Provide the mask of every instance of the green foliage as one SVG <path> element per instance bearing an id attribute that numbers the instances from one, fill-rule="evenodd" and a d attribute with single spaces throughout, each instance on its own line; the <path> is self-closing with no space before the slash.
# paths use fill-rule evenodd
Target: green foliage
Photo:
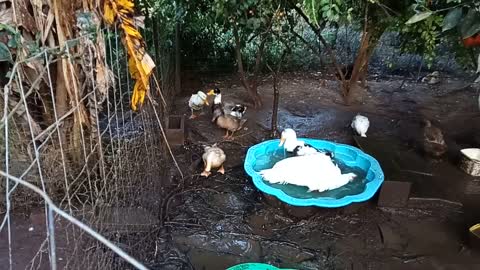
<path id="1" fill-rule="evenodd" d="M 232 24 L 244 30 L 254 32 L 267 27 L 271 19 L 282 1 L 266 0 L 231 0 L 227 1 L 221 0 L 213 0 L 214 6 L 215 17 L 219 23 L 223 24 L 228 29 Z"/>
<path id="2" fill-rule="evenodd" d="M 436 49 L 439 42 L 439 35 L 440 35 L 443 16 L 435 14 L 430 14 L 429 16 L 421 20 L 416 23 L 400 25 L 400 36 L 403 41 L 402 46 L 402 52 L 414 53 L 424 55 L 426 61 L 428 65 L 431 65 L 435 58 L 436 54 Z"/>
<path id="3" fill-rule="evenodd" d="M 448 12 L 443 21 L 442 26 L 442 31 L 447 31 L 451 29 L 452 29 L 458 25 L 462 17 L 463 13 L 461 6 L 456 8 L 452 9 Z"/>
<path id="4" fill-rule="evenodd" d="M 431 16 L 433 13 L 434 12 L 427 10 L 429 11 L 423 11 L 425 12 L 418 13 L 411 17 L 406 23 L 407 25 L 410 24 L 416 23 L 420 21 L 424 20 Z"/>
<path id="5" fill-rule="evenodd" d="M 429 64 L 434 60 L 436 47 L 442 41 L 449 45 L 456 54 L 460 63 L 467 63 L 466 59 L 471 58 L 469 53 L 465 49 L 458 41 L 459 37 L 463 39 L 470 37 L 480 32 L 480 1 L 460 0 L 447 0 L 437 1 L 434 5 L 430 5 L 430 1 L 421 0 L 417 0 L 411 9 L 415 12 L 406 22 L 404 26 L 400 26 L 402 35 L 404 41 L 403 46 L 404 51 L 424 54 Z"/>
<path id="6" fill-rule="evenodd" d="M 12 56 L 8 47 L 4 43 L 0 42 L 0 62 L 9 61 L 13 61 Z"/>
<path id="7" fill-rule="evenodd" d="M 460 33 L 462 37 L 462 38 L 466 38 L 470 37 L 479 32 L 480 32 L 480 12 L 473 8 L 470 8 L 467 13 L 465 17 L 462 21 L 462 23 L 460 27 Z"/>
<path id="8" fill-rule="evenodd" d="M 13 57 L 11 51 L 12 49 L 16 49 L 20 48 L 21 44 L 21 34 L 16 29 L 9 25 L 5 24 L 0 24 L 0 37 L 4 37 L 3 40 L 6 40 L 6 44 L 0 41 L 0 62 L 9 61 L 13 61 Z"/>
<path id="9" fill-rule="evenodd" d="M 345 19 L 347 21 L 352 21 L 352 14 L 353 8 L 351 7 L 347 7 L 346 1 L 342 0 L 303 0 L 303 6 L 306 12 L 305 12 L 314 23 L 318 26 L 325 22 L 340 23 L 341 19 Z"/>
<path id="10" fill-rule="evenodd" d="M 154 20 L 159 26 L 157 33 L 161 42 L 160 46 L 163 54 L 173 53 L 176 21 L 181 23 L 181 37 L 182 61 L 184 65 L 213 69 L 221 67 L 222 69 L 233 68 L 236 62 L 234 53 L 235 41 L 233 33 L 234 27 L 238 30 L 244 63 L 247 69 L 255 63 L 255 57 L 261 40 L 267 38 L 263 59 L 267 63 L 274 66 L 287 46 L 291 49 L 291 54 L 285 61 L 284 68 L 317 68 L 319 63 L 318 53 L 325 55 L 316 35 L 293 8 L 292 4 L 304 11 L 312 23 L 321 30 L 321 34 L 331 46 L 335 47 L 337 29 L 344 26 L 359 31 L 363 29 L 366 9 L 370 31 L 382 31 L 388 26 L 388 31 L 399 32 L 403 51 L 425 55 L 428 63 L 435 60 L 438 45 L 444 42 L 463 60 L 471 58 L 470 54 L 461 45 L 459 37 L 463 26 L 464 35 L 468 35 L 476 31 L 480 20 L 477 19 L 480 1 L 462 0 L 409 0 L 405 1 L 393 0 L 261 0 L 141 0 L 142 13 L 147 16 L 145 34 L 147 42 L 151 41 L 153 30 L 147 20 Z M 300 38 L 292 33 L 293 28 Z M 154 48 L 151 43 L 148 48 Z"/>

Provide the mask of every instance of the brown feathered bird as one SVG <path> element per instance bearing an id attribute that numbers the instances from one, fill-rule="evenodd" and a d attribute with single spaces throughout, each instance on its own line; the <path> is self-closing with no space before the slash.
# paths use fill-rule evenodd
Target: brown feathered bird
<path id="1" fill-rule="evenodd" d="M 448 148 L 445 142 L 443 134 L 441 130 L 437 127 L 432 124 L 430 120 L 424 118 L 424 123 L 425 125 L 423 131 L 423 147 L 425 152 L 433 157 L 438 158 L 445 154 Z"/>

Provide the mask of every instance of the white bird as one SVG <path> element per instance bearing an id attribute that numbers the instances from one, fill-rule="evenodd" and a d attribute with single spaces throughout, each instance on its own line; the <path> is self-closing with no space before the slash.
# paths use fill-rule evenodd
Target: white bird
<path id="1" fill-rule="evenodd" d="M 366 134 L 368 130 L 369 126 L 369 119 L 366 117 L 359 114 L 357 114 L 353 119 L 351 126 L 356 132 L 358 134 L 362 137 L 367 137 Z"/>
<path id="2" fill-rule="evenodd" d="M 217 144 L 212 145 L 214 146 L 205 146 L 204 149 L 204 153 L 202 157 L 204 164 L 204 170 L 201 174 L 201 176 L 203 176 L 208 177 L 211 173 L 211 169 L 214 168 L 218 168 L 218 172 L 225 175 L 225 171 L 223 163 L 225 162 L 226 158 L 226 156 L 223 150 L 217 146 Z"/>
<path id="3" fill-rule="evenodd" d="M 194 111 L 203 111 L 204 104 L 209 105 L 208 101 L 207 100 L 207 94 L 201 91 L 199 91 L 195 94 L 192 94 L 192 95 L 188 102 L 188 106 L 189 106 L 191 110 L 191 114 L 190 119 L 194 119 L 198 116 L 194 115 Z M 211 89 L 208 95 L 213 95 L 213 90 L 212 91 Z"/>
<path id="4" fill-rule="evenodd" d="M 285 184 L 290 184 L 300 186 L 306 186 L 309 192 L 313 191 L 317 191 L 321 192 L 338 188 L 347 184 L 357 176 L 353 173 L 342 174 L 340 168 L 331 161 L 330 157 L 322 153 L 317 153 L 317 154 L 301 156 L 296 156 L 284 159 L 278 162 L 270 169 L 261 170 L 259 173 L 262 175 L 264 180 L 270 183 Z"/>
<path id="5" fill-rule="evenodd" d="M 287 152 L 292 153 L 296 156 L 307 155 L 321 153 L 325 154 L 333 158 L 333 153 L 327 151 L 323 151 L 319 150 L 308 144 L 303 141 L 297 139 L 296 132 L 292 129 L 288 128 L 282 132 L 279 146 L 283 146 Z"/>

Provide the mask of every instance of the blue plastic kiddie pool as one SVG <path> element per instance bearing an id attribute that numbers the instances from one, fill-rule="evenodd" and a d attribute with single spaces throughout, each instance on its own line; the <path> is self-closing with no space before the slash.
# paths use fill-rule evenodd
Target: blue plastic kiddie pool
<path id="1" fill-rule="evenodd" d="M 229 268 L 226 270 L 296 270 L 294 269 L 282 269 L 275 267 L 271 265 L 260 263 L 243 263 Z"/>
<path id="2" fill-rule="evenodd" d="M 346 185 L 336 189 L 322 192 L 308 192 L 308 188 L 289 184 L 284 185 L 280 184 L 272 184 L 263 180 L 262 176 L 258 172 L 264 169 L 272 168 L 275 163 L 286 157 L 286 153 L 283 147 L 279 147 L 279 139 L 265 141 L 249 148 L 245 159 L 244 168 L 247 173 L 252 179 L 255 186 L 264 193 L 271 195 L 288 204 L 295 206 L 312 206 L 332 208 L 345 206 L 355 202 L 361 202 L 366 201 L 373 197 L 381 185 L 384 179 L 384 174 L 377 160 L 359 149 L 353 146 L 315 139 L 299 138 L 301 140 L 320 150 L 327 150 L 333 152 L 336 161 L 343 173 L 349 172 L 353 172 L 358 175 L 353 181 Z"/>

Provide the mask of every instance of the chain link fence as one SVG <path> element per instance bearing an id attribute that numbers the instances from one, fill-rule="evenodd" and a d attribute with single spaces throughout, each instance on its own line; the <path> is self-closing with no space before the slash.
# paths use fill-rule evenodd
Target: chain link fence
<path id="1" fill-rule="evenodd" d="M 158 230 L 161 217 L 159 211 L 164 190 L 168 183 L 167 171 L 164 163 L 168 161 L 168 147 L 162 125 L 166 109 L 164 102 L 156 102 L 161 91 L 157 84 L 153 84 L 151 93 L 140 112 L 131 112 L 129 104 L 133 84 L 128 73 L 128 63 L 117 31 L 104 31 L 98 37 L 87 36 L 66 42 L 65 47 L 40 50 L 34 55 L 15 63 L 8 74 L 8 81 L 2 82 L 0 142 L 1 153 L 0 184 L 0 264 L 2 269 L 124 269 L 132 267 L 142 269 L 155 249 L 154 233 Z M 170 89 L 163 80 L 164 94 Z"/>

